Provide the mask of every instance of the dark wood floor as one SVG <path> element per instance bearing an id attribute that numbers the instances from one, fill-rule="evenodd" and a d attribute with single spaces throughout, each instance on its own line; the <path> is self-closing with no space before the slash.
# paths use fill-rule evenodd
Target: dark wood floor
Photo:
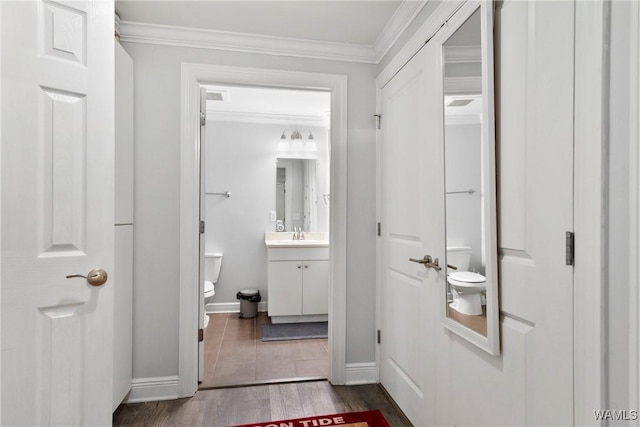
<path id="1" fill-rule="evenodd" d="M 270 321 L 266 313 L 259 313 L 255 319 L 240 319 L 237 313 L 209 314 L 210 321 L 205 331 L 205 364 L 204 377 L 199 388 L 219 387 L 235 385 L 247 385 L 278 381 L 290 381 L 296 379 L 326 379 L 328 375 L 328 350 L 327 339 L 300 340 L 265 342 L 261 342 L 261 326 Z"/>
<path id="2" fill-rule="evenodd" d="M 121 405 L 114 415 L 113 426 L 201 426 L 224 427 L 235 425 L 339 413 L 379 409 L 392 427 L 403 427 L 412 425 L 391 401 L 379 385 L 333 386 L 327 381 L 306 382 L 226 388 L 198 391 L 195 397 L 169 401 L 142 403 Z"/>

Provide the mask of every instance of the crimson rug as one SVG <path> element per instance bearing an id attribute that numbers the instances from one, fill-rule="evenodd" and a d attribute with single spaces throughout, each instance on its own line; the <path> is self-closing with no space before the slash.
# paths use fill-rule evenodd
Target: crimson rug
<path id="1" fill-rule="evenodd" d="M 379 410 L 371 410 L 373 411 L 356 412 L 326 415 L 286 420 L 247 424 L 233 427 L 316 427 L 331 426 L 354 427 L 391 427 Z"/>

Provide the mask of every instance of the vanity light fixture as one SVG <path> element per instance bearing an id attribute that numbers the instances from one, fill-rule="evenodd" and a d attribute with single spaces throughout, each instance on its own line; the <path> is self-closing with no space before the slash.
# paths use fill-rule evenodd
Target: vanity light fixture
<path id="1" fill-rule="evenodd" d="M 280 139 L 283 140 L 289 139 L 288 138 L 286 134 L 287 132 L 291 133 L 289 138 L 293 141 L 294 140 L 303 140 L 302 136 L 301 131 L 297 130 L 290 131 L 284 130 L 282 134 Z M 309 136 L 308 134 L 307 140 L 311 140 L 315 139 L 311 131 L 307 130 L 303 130 L 302 132 L 308 132 Z"/>
<path id="2" fill-rule="evenodd" d="M 300 131 L 296 129 L 294 130 L 284 130 L 280 138 L 280 142 L 278 148 L 279 151 L 300 152 L 313 152 L 317 151 L 317 146 L 314 141 L 314 136 L 310 130 L 306 130 Z M 308 132 L 307 139 L 303 138 L 302 132 Z M 290 136 L 286 136 L 288 132 Z"/>

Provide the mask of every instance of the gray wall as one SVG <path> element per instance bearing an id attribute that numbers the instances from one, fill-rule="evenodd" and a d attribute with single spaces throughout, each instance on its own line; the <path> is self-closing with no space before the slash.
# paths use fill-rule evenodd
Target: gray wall
<path id="1" fill-rule="evenodd" d="M 278 124 L 239 123 L 208 120 L 207 125 L 205 154 L 206 192 L 220 192 L 231 191 L 232 197 L 206 195 L 206 217 L 205 252 L 223 252 L 222 266 L 213 303 L 237 302 L 236 292 L 243 289 L 258 289 L 264 301 L 268 300 L 267 277 L 267 255 L 264 239 L 264 231 L 275 231 L 275 222 L 270 221 L 269 212 L 275 209 L 276 159 L 278 155 L 278 144 L 283 130 L 291 127 Z M 321 163 L 326 165 L 326 131 L 322 128 L 311 127 L 307 125 L 305 129 L 311 130 L 315 137 Z M 319 178 L 319 193 L 326 192 L 324 182 Z M 302 189 L 302 167 L 297 178 Z M 320 148 L 325 147 L 324 153 Z"/>
<path id="2" fill-rule="evenodd" d="M 134 248 L 134 378 L 160 377 L 178 375 L 179 237 L 180 167 L 180 67 L 183 62 L 315 72 L 348 75 L 348 127 L 347 282 L 347 363 L 375 362 L 375 270 L 370 262 L 375 259 L 375 159 L 375 133 L 373 116 L 376 106 L 374 81 L 379 69 L 374 65 L 198 49 L 122 43 L 135 62 L 135 214 L 136 232 Z"/>

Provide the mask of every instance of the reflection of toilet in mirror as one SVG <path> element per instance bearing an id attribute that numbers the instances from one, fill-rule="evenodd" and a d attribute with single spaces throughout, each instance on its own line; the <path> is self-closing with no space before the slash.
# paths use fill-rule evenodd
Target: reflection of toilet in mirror
<path id="1" fill-rule="evenodd" d="M 204 272 L 204 291 L 205 305 L 210 302 L 215 294 L 215 284 L 217 283 L 219 276 L 223 254 L 221 253 L 205 253 L 204 263 L 205 261 Z M 208 327 L 209 318 L 207 315 L 205 309 L 204 320 L 204 327 Z"/>
<path id="2" fill-rule="evenodd" d="M 447 280 L 450 286 L 453 300 L 448 306 L 460 313 L 470 315 L 482 315 L 482 294 L 486 288 L 486 278 L 482 275 L 474 272 L 468 271 L 472 252 L 471 247 L 465 246 L 447 248 L 447 264 L 457 268 L 448 270 Z"/>

